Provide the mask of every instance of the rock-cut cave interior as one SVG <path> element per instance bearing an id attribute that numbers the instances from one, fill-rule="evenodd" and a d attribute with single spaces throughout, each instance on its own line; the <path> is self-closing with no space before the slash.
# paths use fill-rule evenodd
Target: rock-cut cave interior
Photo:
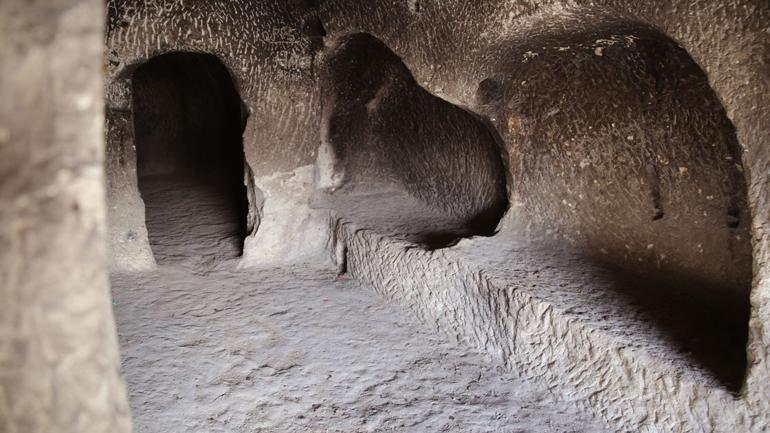
<path id="1" fill-rule="evenodd" d="M 407 432 L 517 433 L 594 432 L 770 432 L 770 32 L 770 4 L 765 0 L 593 0 L 479 0 L 263 0 L 0 0 L 0 315 L 0 433 Z"/>

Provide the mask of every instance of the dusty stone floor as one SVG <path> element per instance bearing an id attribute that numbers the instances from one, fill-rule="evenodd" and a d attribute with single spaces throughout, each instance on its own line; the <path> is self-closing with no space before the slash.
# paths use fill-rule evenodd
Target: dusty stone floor
<path id="1" fill-rule="evenodd" d="M 154 238 L 154 254 L 166 263 L 153 272 L 112 274 L 114 308 L 136 433 L 164 432 L 494 432 L 603 432 L 599 422 L 563 403 L 543 387 L 522 380 L 408 316 L 350 278 L 335 276 L 330 266 L 302 262 L 284 268 L 237 270 L 230 227 L 217 195 L 188 179 L 181 195 L 177 181 L 161 182 L 144 194 L 158 194 L 161 200 L 149 200 L 148 225 Z M 179 254 L 182 239 L 189 239 L 188 257 Z"/>
<path id="2" fill-rule="evenodd" d="M 207 272 L 226 264 L 227 260 L 238 256 L 243 246 L 239 236 L 240 227 L 237 221 L 245 216 L 233 199 L 228 186 L 211 176 L 196 176 L 189 174 L 167 174 L 143 177 L 141 183 L 141 194 L 145 204 L 147 229 L 154 256 L 158 264 L 185 267 L 198 272 Z"/>
<path id="3" fill-rule="evenodd" d="M 136 432 L 599 432 L 604 430 L 587 416 L 561 404 L 545 390 L 489 365 L 483 357 L 451 342 L 381 300 L 349 278 L 337 279 L 326 270 L 305 263 L 288 268 L 254 270 L 247 273 L 217 271 L 203 277 L 179 268 L 164 268 L 151 273 L 113 276 L 114 306 Z"/>

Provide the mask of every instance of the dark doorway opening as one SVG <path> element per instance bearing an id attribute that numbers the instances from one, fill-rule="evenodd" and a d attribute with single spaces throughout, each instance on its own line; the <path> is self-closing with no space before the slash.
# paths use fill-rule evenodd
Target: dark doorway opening
<path id="1" fill-rule="evenodd" d="M 196 267 L 206 264 L 213 264 L 241 255 L 246 231 L 248 203 L 244 179 L 244 158 L 242 138 L 247 112 L 227 68 L 214 55 L 178 52 L 162 55 L 150 60 L 135 71 L 133 77 L 133 108 L 139 189 L 146 206 L 146 222 L 151 246 L 158 264 L 190 264 Z"/>

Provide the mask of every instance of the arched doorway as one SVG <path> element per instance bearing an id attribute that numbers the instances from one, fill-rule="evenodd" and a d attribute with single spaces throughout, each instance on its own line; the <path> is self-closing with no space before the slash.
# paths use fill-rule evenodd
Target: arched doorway
<path id="1" fill-rule="evenodd" d="M 246 110 L 227 69 L 215 55 L 177 52 L 154 57 L 135 71 L 133 77 L 133 105 L 138 184 L 146 209 L 146 223 L 153 254 L 159 264 L 190 264 L 196 267 L 239 256 L 242 252 L 246 229 L 247 197 L 244 182 L 244 158 L 242 136 L 246 118 Z"/>

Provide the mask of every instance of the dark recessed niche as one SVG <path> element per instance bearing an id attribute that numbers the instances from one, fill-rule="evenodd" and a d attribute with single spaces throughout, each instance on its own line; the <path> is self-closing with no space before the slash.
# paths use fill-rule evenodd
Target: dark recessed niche
<path id="1" fill-rule="evenodd" d="M 139 188 L 146 206 L 146 220 L 151 246 L 158 262 L 162 263 L 200 248 L 205 255 L 206 246 L 221 238 L 229 239 L 232 255 L 240 255 L 246 228 L 247 199 L 244 183 L 244 157 L 242 140 L 246 111 L 227 68 L 214 55 L 178 52 L 155 57 L 139 67 L 133 74 L 133 111 Z M 206 226 L 206 233 L 196 231 Z"/>

